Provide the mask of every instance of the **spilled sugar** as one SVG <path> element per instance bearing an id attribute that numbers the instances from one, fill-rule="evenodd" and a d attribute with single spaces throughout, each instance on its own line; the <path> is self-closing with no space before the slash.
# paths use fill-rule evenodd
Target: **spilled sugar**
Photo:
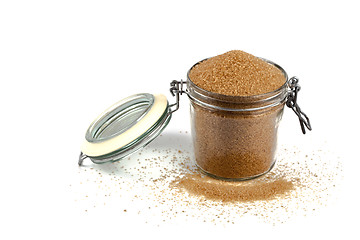
<path id="1" fill-rule="evenodd" d="M 312 215 L 332 202 L 342 178 L 342 165 L 340 159 L 330 152 L 319 148 L 307 151 L 298 149 L 294 146 L 285 146 L 279 147 L 278 160 L 272 171 L 261 178 L 245 182 L 224 182 L 203 176 L 198 172 L 191 155 L 190 148 L 189 134 L 179 134 L 183 141 L 178 143 L 176 137 L 162 136 L 143 150 L 131 157 L 115 163 L 96 165 L 89 162 L 87 166 L 81 167 L 76 171 L 78 182 L 71 182 L 68 186 L 80 211 L 87 215 L 95 211 L 108 211 L 118 217 L 126 217 L 130 214 L 138 216 L 139 221 L 157 226 L 167 223 L 186 222 L 209 222 L 215 225 L 221 225 L 234 224 L 250 217 L 255 217 L 260 221 L 272 224 L 276 224 L 288 221 L 299 216 Z M 169 142 L 178 149 L 169 148 Z"/>
<path id="2" fill-rule="evenodd" d="M 277 176 L 271 172 L 262 177 L 248 181 L 240 182 L 228 182 L 211 178 L 200 173 L 194 172 L 186 174 L 183 178 L 179 178 L 173 181 L 171 186 L 184 190 L 195 196 L 202 196 L 209 200 L 227 202 L 251 202 L 261 200 L 269 200 L 274 199 L 278 196 L 283 195 L 292 190 L 294 190 L 296 182 L 290 181 L 281 176 Z"/>

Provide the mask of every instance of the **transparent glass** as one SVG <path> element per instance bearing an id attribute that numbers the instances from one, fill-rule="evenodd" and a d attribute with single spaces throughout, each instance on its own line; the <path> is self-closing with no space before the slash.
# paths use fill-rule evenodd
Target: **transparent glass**
<path id="1" fill-rule="evenodd" d="M 283 72 L 286 79 L 285 84 L 275 91 L 269 93 L 253 96 L 229 96 L 206 91 L 200 88 L 192 82 L 188 75 L 187 81 L 188 93 L 190 100 L 191 126 L 195 158 L 197 166 L 204 172 L 213 177 L 228 180 L 246 180 L 260 176 L 270 171 L 274 165 L 276 160 L 277 136 L 279 123 L 282 116 L 286 98 L 288 94 L 288 80 L 286 72 L 279 66 L 269 61 L 270 64 L 273 64 Z"/>
<path id="2" fill-rule="evenodd" d="M 124 99 L 111 107 L 92 123 L 88 129 L 85 136 L 87 141 L 95 143 L 105 141 L 124 132 L 129 129 L 143 118 L 150 110 L 154 102 L 154 96 L 146 93 L 142 93 L 140 94 L 136 94 Z M 144 147 L 156 138 L 160 134 L 170 121 L 171 117 L 168 105 L 162 115 L 154 125 L 141 135 L 138 136 L 135 140 L 120 148 L 108 154 L 94 157 L 88 157 L 95 163 L 103 163 L 116 161 L 120 160 Z"/>

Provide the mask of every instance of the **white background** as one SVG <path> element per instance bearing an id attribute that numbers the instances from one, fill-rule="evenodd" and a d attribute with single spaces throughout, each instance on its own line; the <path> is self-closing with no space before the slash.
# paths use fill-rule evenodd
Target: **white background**
<path id="1" fill-rule="evenodd" d="M 358 235 L 354 217 L 358 212 L 358 182 L 359 156 L 357 152 L 359 131 L 358 106 L 360 38 L 358 34 L 360 18 L 356 1 L 100 1 L 5 1 L 0 1 L 0 106 L 1 114 L 0 221 L 0 239 L 19 239 L 30 238 L 47 239 L 68 238 L 87 239 L 103 237 L 121 238 L 129 232 L 137 236 L 148 237 L 152 234 L 163 237 L 204 235 L 217 236 L 232 234 L 237 238 L 260 236 L 272 236 L 280 238 L 346 236 L 346 234 Z M 187 70 L 199 60 L 226 52 L 233 49 L 239 49 L 271 60 L 281 65 L 290 76 L 299 76 L 302 89 L 299 96 L 300 107 L 310 116 L 314 130 L 303 137 L 294 114 L 287 108 L 283 121 L 288 140 L 310 145 L 315 141 L 322 142 L 326 141 L 327 147 L 340 155 L 345 167 L 345 187 L 337 205 L 318 215 L 291 225 L 284 225 L 274 228 L 270 226 L 244 225 L 220 229 L 205 225 L 199 226 L 170 226 L 154 229 L 145 225 L 133 224 L 137 220 L 112 218 L 105 215 L 88 216 L 75 210 L 65 184 L 72 181 L 69 169 L 76 168 L 80 145 L 89 123 L 109 105 L 133 93 L 146 92 L 168 94 L 169 82 L 174 79 L 185 79 Z M 179 129 L 188 130 L 187 100 L 183 97 L 182 114 L 175 114 L 172 121 L 163 134 Z"/>

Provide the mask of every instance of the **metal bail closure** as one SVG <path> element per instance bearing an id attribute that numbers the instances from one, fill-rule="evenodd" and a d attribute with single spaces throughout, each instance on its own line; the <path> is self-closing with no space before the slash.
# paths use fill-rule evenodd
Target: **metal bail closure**
<path id="1" fill-rule="evenodd" d="M 293 77 L 289 79 L 289 86 L 290 90 L 289 94 L 287 98 L 286 105 L 293 110 L 298 117 L 303 134 L 306 134 L 305 127 L 311 131 L 312 129 L 309 118 L 307 116 L 304 112 L 303 113 L 297 103 L 297 95 L 300 90 L 301 89 L 299 83 L 298 85 L 299 80 L 297 77 Z"/>
<path id="2" fill-rule="evenodd" d="M 170 107 L 176 107 L 173 109 L 169 111 L 172 113 L 178 110 L 179 109 L 180 97 L 183 93 L 188 93 L 184 90 L 183 89 L 183 85 L 187 83 L 182 80 L 178 81 L 177 80 L 173 80 L 170 84 L 171 88 L 170 89 L 170 93 L 174 96 L 176 97 L 176 103 L 170 105 Z"/>
<path id="3" fill-rule="evenodd" d="M 171 111 L 166 97 L 161 94 L 155 94 L 143 93 L 133 95 L 116 103 L 103 112 L 99 117 L 94 120 L 88 129 L 85 136 L 85 140 L 81 148 L 78 164 L 81 166 L 85 158 L 89 157 L 93 163 L 100 163 L 111 162 L 120 160 L 147 145 L 159 135 L 167 125 L 171 118 Z"/>

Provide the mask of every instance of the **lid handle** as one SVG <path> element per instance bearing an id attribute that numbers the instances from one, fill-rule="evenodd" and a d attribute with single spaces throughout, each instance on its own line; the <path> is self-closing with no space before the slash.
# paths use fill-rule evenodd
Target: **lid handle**
<path id="1" fill-rule="evenodd" d="M 170 84 L 170 91 L 172 95 L 172 96 L 176 96 L 176 103 L 169 105 L 170 109 L 169 113 L 170 114 L 171 114 L 179 109 L 180 95 L 182 95 L 182 93 L 186 93 L 185 89 L 184 91 L 183 89 L 183 85 L 187 83 L 182 80 L 178 81 L 177 80 L 173 80 Z M 176 108 L 172 109 L 170 108 L 175 107 Z"/>
<path id="2" fill-rule="evenodd" d="M 294 76 L 295 77 L 290 78 L 289 83 L 290 92 L 287 98 L 286 105 L 293 110 L 298 117 L 303 134 L 306 134 L 305 127 L 309 130 L 311 131 L 312 129 L 309 118 L 307 116 L 304 112 L 303 113 L 297 103 L 297 95 L 301 88 L 299 84 L 298 85 L 299 80 L 298 78 Z"/>

